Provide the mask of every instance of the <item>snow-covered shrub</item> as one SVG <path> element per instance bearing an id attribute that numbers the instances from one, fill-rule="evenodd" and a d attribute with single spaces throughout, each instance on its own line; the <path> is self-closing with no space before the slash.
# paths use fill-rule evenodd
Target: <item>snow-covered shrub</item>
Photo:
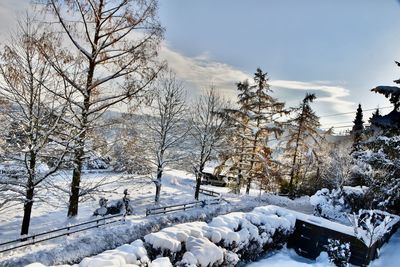
<path id="1" fill-rule="evenodd" d="M 339 240 L 332 239 L 328 239 L 327 252 L 331 263 L 332 263 L 339 267 L 344 267 L 348 266 L 351 254 L 350 249 L 350 243 L 348 242 L 343 243 Z"/>
<path id="2" fill-rule="evenodd" d="M 91 257 L 84 258 L 79 264 L 79 267 L 88 267 L 111 266 L 124 266 L 127 264 L 131 264 L 135 266 L 147 266 L 150 262 L 150 266 L 163 266 L 167 267 L 169 265 L 157 265 L 160 261 L 156 262 L 152 265 L 151 264 L 146 251 L 141 240 L 137 240 L 129 244 L 125 244 L 117 248 L 112 250 L 108 250 L 98 255 Z M 165 263 L 165 260 L 162 262 Z"/>
<path id="3" fill-rule="evenodd" d="M 235 266 L 241 260 L 250 260 L 255 259 L 262 253 L 266 251 L 278 248 L 286 242 L 287 237 L 291 234 L 294 229 L 295 221 L 295 216 L 285 210 L 273 206 L 259 207 L 248 213 L 236 212 L 216 217 L 210 223 L 198 222 L 181 224 L 171 227 L 166 228 L 156 233 L 152 233 L 144 237 L 145 242 L 150 259 L 160 256 L 168 256 L 175 265 L 179 266 L 199 266 L 203 267 L 212 266 Z"/>
<path id="4" fill-rule="evenodd" d="M 315 211 L 315 215 L 325 218 L 333 220 L 346 224 L 350 223 L 347 216 L 348 213 L 357 212 L 361 209 L 367 208 L 368 202 L 364 201 L 367 197 L 368 187 L 363 187 L 359 186 L 353 187 L 347 186 L 343 186 L 343 188 L 335 189 L 331 190 L 324 188 L 318 191 L 312 196 L 310 198 L 310 202 L 314 207 Z"/>
<path id="5" fill-rule="evenodd" d="M 346 224 L 348 221 L 346 213 L 350 212 L 350 208 L 346 204 L 344 199 L 341 193 L 341 190 L 333 190 L 330 193 L 329 189 L 323 188 L 310 197 L 310 202 L 314 207 L 314 215 L 329 219 Z"/>
<path id="6" fill-rule="evenodd" d="M 400 214 L 400 136 L 381 136 L 383 135 L 373 138 L 364 144 L 364 151 L 353 154 L 357 161 L 354 170 L 365 182 L 370 187 L 368 194 L 371 198 L 370 205 L 372 208 L 385 210 L 393 213 Z"/>
<path id="7" fill-rule="evenodd" d="M 106 156 L 104 156 L 99 153 L 94 151 L 91 151 L 87 153 L 87 157 L 84 162 L 83 169 L 88 170 L 108 169 L 109 167 L 110 162 L 110 158 Z"/>
<path id="8" fill-rule="evenodd" d="M 397 224 L 400 220 L 398 216 L 394 215 L 378 210 L 359 210 L 358 214 L 354 214 L 351 217 L 351 222 L 354 228 L 354 232 L 358 239 L 364 242 L 365 246 L 371 247 L 376 242 L 381 239 L 387 234 L 391 231 L 392 227 Z"/>

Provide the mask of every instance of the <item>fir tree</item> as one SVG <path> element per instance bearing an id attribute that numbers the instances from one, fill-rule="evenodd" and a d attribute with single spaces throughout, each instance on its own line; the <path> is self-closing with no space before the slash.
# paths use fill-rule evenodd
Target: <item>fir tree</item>
<path id="1" fill-rule="evenodd" d="M 355 120 L 353 121 L 354 125 L 353 125 L 351 133 L 353 138 L 353 147 L 352 152 L 357 151 L 360 149 L 360 144 L 362 140 L 362 136 L 364 129 L 363 113 L 362 108 L 360 103 L 357 109 Z"/>

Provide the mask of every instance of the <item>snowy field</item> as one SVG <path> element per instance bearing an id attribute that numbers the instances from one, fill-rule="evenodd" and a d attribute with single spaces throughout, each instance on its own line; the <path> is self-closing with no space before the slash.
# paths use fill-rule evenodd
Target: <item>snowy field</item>
<path id="1" fill-rule="evenodd" d="M 104 192 L 96 196 L 91 196 L 84 202 L 80 204 L 78 217 L 71 219 L 67 219 L 67 204 L 68 196 L 63 195 L 63 191 L 58 191 L 57 194 L 40 195 L 40 198 L 46 201 L 34 202 L 30 230 L 30 234 L 43 232 L 69 225 L 93 219 L 93 213 L 95 209 L 99 207 L 98 200 L 101 195 L 109 200 L 109 204 L 122 198 L 124 189 L 128 189 L 134 208 L 135 215 L 139 216 L 143 216 L 147 207 L 154 206 L 154 184 L 148 179 L 141 177 L 133 177 L 130 175 L 122 175 L 111 172 L 96 172 L 83 174 L 83 181 L 89 181 L 94 184 L 103 180 L 107 180 L 107 185 L 101 188 Z M 165 177 L 163 177 L 163 184 L 160 205 L 166 205 L 180 202 L 184 202 L 193 199 L 193 192 L 194 180 L 191 175 L 180 171 L 167 171 Z M 19 205 L 0 213 L 0 241 L 6 241 L 12 239 L 18 238 L 22 219 L 22 205 Z M 63 177 L 58 177 L 59 187 L 68 188 L 70 181 L 66 180 L 64 182 Z"/>

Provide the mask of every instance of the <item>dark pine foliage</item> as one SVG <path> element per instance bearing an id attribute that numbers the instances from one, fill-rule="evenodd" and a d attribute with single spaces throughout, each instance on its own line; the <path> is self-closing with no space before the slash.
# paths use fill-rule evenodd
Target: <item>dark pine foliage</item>
<path id="1" fill-rule="evenodd" d="M 353 138 L 353 148 L 352 152 L 357 151 L 360 149 L 360 144 L 362 140 L 362 136 L 364 129 L 363 113 L 362 108 L 360 103 L 357 109 L 355 120 L 353 121 L 354 125 L 353 125 L 351 133 Z"/>

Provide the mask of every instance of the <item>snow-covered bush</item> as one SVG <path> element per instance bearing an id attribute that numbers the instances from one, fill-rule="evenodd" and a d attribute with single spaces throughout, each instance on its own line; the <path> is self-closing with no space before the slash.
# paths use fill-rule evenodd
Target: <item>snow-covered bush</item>
<path id="1" fill-rule="evenodd" d="M 350 244 L 349 242 L 343 243 L 339 240 L 332 239 L 328 239 L 327 251 L 329 258 L 330 262 L 334 264 L 339 267 L 344 267 L 348 266 L 351 254 L 350 249 Z"/>
<path id="2" fill-rule="evenodd" d="M 323 188 L 310 197 L 310 202 L 314 207 L 314 215 L 329 219 L 346 224 L 348 221 L 346 213 L 350 212 L 350 208 L 346 204 L 344 199 L 341 193 L 341 190 L 333 190 L 330 193 L 329 189 Z"/>
<path id="3" fill-rule="evenodd" d="M 400 214 L 400 136 L 383 136 L 381 135 L 370 140 L 364 144 L 364 151 L 357 152 L 354 156 L 358 162 L 354 167 L 354 171 L 361 177 L 370 188 L 368 194 L 371 199 L 369 201 L 372 208 L 385 210 L 396 214 Z"/>
<path id="4" fill-rule="evenodd" d="M 129 244 L 125 244 L 113 250 L 109 250 L 102 253 L 98 255 L 91 257 L 84 258 L 77 267 L 88 267 L 111 266 L 121 266 L 126 264 L 130 264 L 138 266 L 147 266 L 150 262 L 149 258 L 147 257 L 147 253 L 145 249 L 141 240 L 137 240 Z M 167 265 L 158 265 L 154 264 L 153 266 L 169 266 Z"/>
<path id="5" fill-rule="evenodd" d="M 199 266 L 203 267 L 212 266 L 235 266 L 241 260 L 247 260 L 256 259 L 263 252 L 277 248 L 283 245 L 288 237 L 294 229 L 295 221 L 295 216 L 283 209 L 271 206 L 266 207 L 259 207 L 248 213 L 236 212 L 216 217 L 209 223 L 197 222 L 182 224 L 166 228 L 156 233 L 152 233 L 144 237 L 145 242 L 150 258 L 161 256 L 167 256 L 178 266 Z"/>
<path id="6" fill-rule="evenodd" d="M 314 207 L 315 211 L 315 215 L 325 218 L 333 220 L 341 223 L 348 224 L 349 222 L 347 214 L 354 212 L 358 212 L 358 210 L 362 209 L 367 208 L 365 200 L 368 187 L 355 186 L 357 187 L 344 186 L 342 189 L 335 189 L 331 190 L 324 188 L 318 191 L 312 196 L 310 198 L 310 202 Z"/>
<path id="7" fill-rule="evenodd" d="M 83 169 L 88 170 L 108 169 L 109 167 L 110 162 L 110 158 L 106 156 L 104 156 L 99 153 L 94 151 L 91 151 L 87 153 L 87 158 L 85 159 Z"/>
<path id="8" fill-rule="evenodd" d="M 397 224 L 400 220 L 398 216 L 394 215 L 378 210 L 359 210 L 358 214 L 354 214 L 351 217 L 351 222 L 354 228 L 354 232 L 358 239 L 364 242 L 365 246 L 371 247 L 376 242 L 381 239 L 387 234 L 391 231 L 392 227 Z"/>

